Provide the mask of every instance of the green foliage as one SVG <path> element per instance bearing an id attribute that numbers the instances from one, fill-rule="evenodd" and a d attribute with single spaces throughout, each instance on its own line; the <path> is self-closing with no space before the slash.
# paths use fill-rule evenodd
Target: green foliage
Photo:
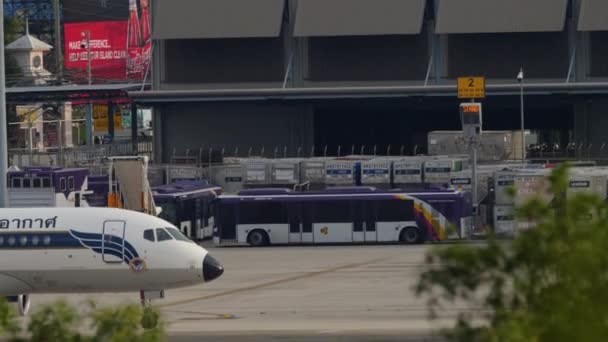
<path id="1" fill-rule="evenodd" d="M 487 244 L 483 246 L 457 245 L 433 249 L 427 256 L 428 269 L 422 273 L 416 288 L 417 294 L 428 296 L 430 312 L 433 316 L 446 305 L 463 301 L 483 312 L 475 317 L 471 311 L 461 313 L 454 327 L 444 332 L 450 341 L 604 341 L 608 335 L 608 296 L 604 294 L 608 286 L 608 205 L 595 195 L 587 194 L 566 195 L 567 185 L 567 165 L 556 169 L 550 177 L 553 199 L 549 204 L 537 197 L 516 210 L 519 220 L 534 223 L 534 228 L 520 232 L 511 243 L 503 243 L 490 236 Z"/>
<path id="2" fill-rule="evenodd" d="M 31 315 L 26 331 L 22 330 L 11 305 L 3 299 L 0 302 L 0 337 L 8 337 L 7 341 L 14 342 L 47 342 L 51 341 L 76 342 L 160 342 L 165 340 L 163 326 L 159 319 L 159 314 L 157 310 L 150 307 L 143 308 L 139 305 L 127 305 L 116 307 L 98 308 L 91 302 L 90 311 L 82 315 L 64 301 L 59 301 L 42 307 Z M 82 333 L 86 321 L 91 321 L 92 333 Z M 145 319 L 147 325 L 142 329 L 142 323 Z"/>

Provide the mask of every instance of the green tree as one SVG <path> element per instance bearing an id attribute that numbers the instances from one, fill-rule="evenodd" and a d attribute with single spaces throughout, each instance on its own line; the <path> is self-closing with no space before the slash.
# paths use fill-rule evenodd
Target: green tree
<path id="1" fill-rule="evenodd" d="M 477 319 L 472 312 L 461 312 L 453 328 L 444 331 L 447 338 L 452 341 L 605 341 L 608 335 L 608 298 L 605 294 L 608 284 L 608 206 L 603 200 L 592 194 L 566 195 L 568 166 L 556 168 L 550 177 L 553 199 L 549 204 L 537 197 L 516 210 L 518 219 L 534 223 L 534 228 L 520 232 L 511 243 L 500 242 L 491 236 L 485 246 L 457 245 L 434 249 L 427 254 L 427 268 L 421 275 L 416 288 L 417 294 L 428 297 L 430 311 L 433 315 L 446 305 L 462 301 L 481 308 L 481 319 Z"/>
<path id="2" fill-rule="evenodd" d="M 22 330 L 11 305 L 4 300 L 0 298 L 0 337 L 5 338 L 11 342 L 46 342 L 50 341 L 73 342 L 160 342 L 165 340 L 163 325 L 158 319 L 159 313 L 154 309 L 149 307 L 143 308 L 139 305 L 125 305 L 116 307 L 98 308 L 92 303 L 89 310 L 83 314 L 79 313 L 75 308 L 62 301 L 43 306 L 31 315 L 26 331 Z M 84 322 L 91 322 L 92 333 L 81 333 L 87 327 Z"/>

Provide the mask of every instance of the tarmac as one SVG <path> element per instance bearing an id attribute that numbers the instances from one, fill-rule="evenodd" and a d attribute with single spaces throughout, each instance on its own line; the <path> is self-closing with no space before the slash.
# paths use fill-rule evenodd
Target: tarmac
<path id="1" fill-rule="evenodd" d="M 210 243 L 204 243 L 212 255 L 223 263 L 226 271 L 220 278 L 210 283 L 166 292 L 166 298 L 155 303 L 162 311 L 170 341 L 415 341 L 438 341 L 437 329 L 452 324 L 458 312 L 471 309 L 463 305 L 455 305 L 442 311 L 438 320 L 429 321 L 425 298 L 418 298 L 412 290 L 424 266 L 424 254 L 432 246 L 379 245 L 357 246 L 293 246 L 260 248 L 238 247 L 215 248 Z M 32 297 L 32 311 L 37 305 L 63 298 L 76 305 L 83 306 L 90 298 L 102 305 L 138 302 L 138 293 L 121 293 L 117 294 L 57 295 L 37 295 Z"/>

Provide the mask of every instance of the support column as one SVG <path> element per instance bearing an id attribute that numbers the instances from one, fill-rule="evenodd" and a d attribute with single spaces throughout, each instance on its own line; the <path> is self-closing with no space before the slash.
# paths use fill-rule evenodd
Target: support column
<path id="1" fill-rule="evenodd" d="M 114 120 L 114 103 L 111 101 L 109 101 L 107 106 L 108 112 L 108 134 L 110 142 L 110 143 L 114 142 L 115 131 Z"/>
<path id="2" fill-rule="evenodd" d="M 130 110 L 131 118 L 131 134 L 132 150 L 134 155 L 137 154 L 138 148 L 138 120 L 137 107 L 136 103 L 132 102 L 131 105 L 131 112 Z"/>

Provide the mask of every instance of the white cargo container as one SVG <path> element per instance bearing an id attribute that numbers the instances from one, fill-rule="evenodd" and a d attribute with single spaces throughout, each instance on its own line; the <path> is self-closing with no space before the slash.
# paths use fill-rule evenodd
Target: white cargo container
<path id="1" fill-rule="evenodd" d="M 608 190 L 608 170 L 602 169 L 576 169 L 572 169 L 568 177 L 568 194 L 572 194 L 582 192 L 594 193 L 602 199 L 606 199 Z"/>
<path id="2" fill-rule="evenodd" d="M 390 187 L 391 183 L 391 171 L 392 161 L 389 159 L 380 159 L 380 158 L 361 162 L 361 185 L 371 185 L 378 186 L 386 188 Z"/>
<path id="3" fill-rule="evenodd" d="M 332 160 L 325 162 L 325 184 L 332 185 L 356 185 L 356 165 L 357 161 L 351 160 Z"/>
<path id="4" fill-rule="evenodd" d="M 270 162 L 271 178 L 271 184 L 283 184 L 294 185 L 300 183 L 300 159 L 277 159 Z"/>
<path id="5" fill-rule="evenodd" d="M 532 198 L 539 198 L 545 202 L 549 202 L 553 199 L 553 195 L 550 190 L 550 185 L 548 177 L 550 170 L 538 170 L 538 171 L 527 173 L 518 173 L 514 178 L 514 184 L 516 191 L 516 195 L 514 201 L 515 206 L 517 207 L 522 205 Z"/>
<path id="6" fill-rule="evenodd" d="M 221 187 L 222 187 L 224 193 L 233 194 L 240 192 L 243 188 L 243 167 L 239 164 L 230 164 L 226 165 L 214 166 L 211 170 L 211 174 L 210 178 L 212 183 Z"/>
<path id="7" fill-rule="evenodd" d="M 402 184 L 419 184 L 423 183 L 423 179 L 424 159 L 418 158 L 408 158 L 399 160 L 393 162 L 393 167 L 392 171 L 393 177 L 393 184 L 397 185 Z"/>
<path id="8" fill-rule="evenodd" d="M 468 167 L 468 159 L 464 158 L 446 158 L 444 159 L 427 160 L 424 164 L 424 182 L 431 184 L 449 184 L 451 173 L 462 171 Z"/>
<path id="9" fill-rule="evenodd" d="M 515 234 L 516 225 L 517 227 L 515 216 L 515 210 L 513 206 L 500 206 L 498 205 L 494 207 L 494 220 L 493 218 L 494 231 L 497 236 L 506 237 L 513 237 Z"/>
<path id="10" fill-rule="evenodd" d="M 247 159 L 242 162 L 243 171 L 244 177 L 244 184 L 269 184 L 271 179 L 270 174 L 270 165 L 269 160 L 265 159 Z"/>

